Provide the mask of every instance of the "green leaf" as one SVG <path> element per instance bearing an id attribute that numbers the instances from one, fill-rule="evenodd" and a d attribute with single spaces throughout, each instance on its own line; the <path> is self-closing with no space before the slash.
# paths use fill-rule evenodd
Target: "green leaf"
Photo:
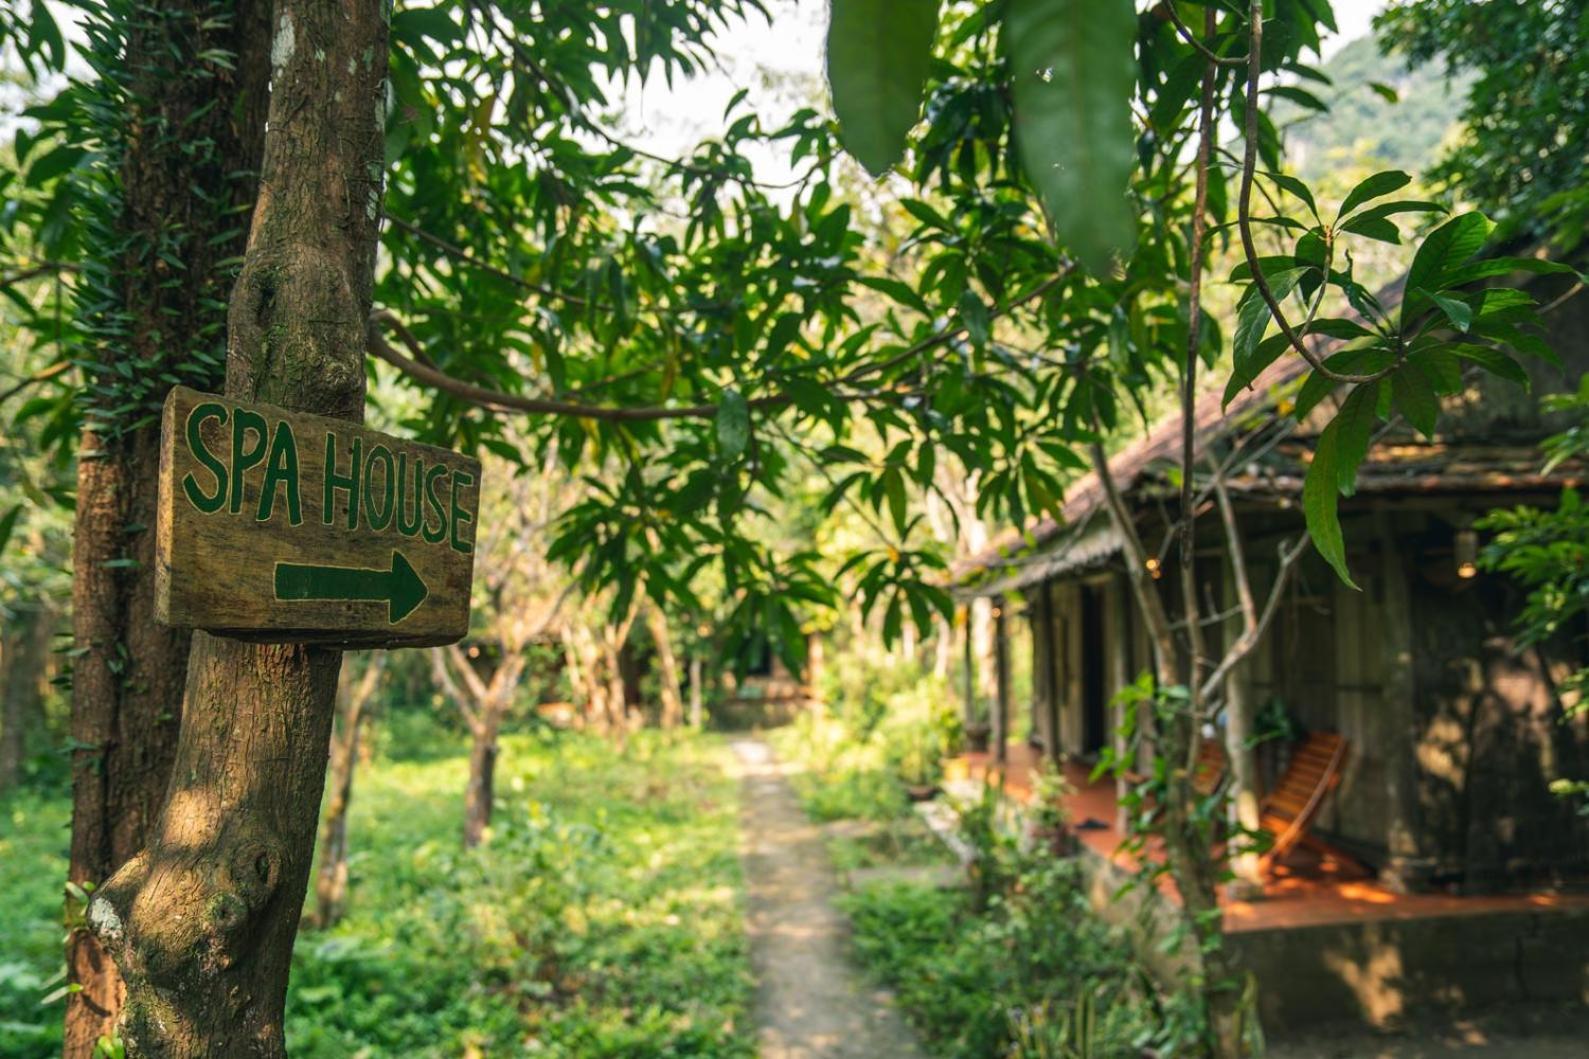
<path id="1" fill-rule="evenodd" d="M 412 44 L 422 37 L 429 38 L 445 45 L 461 44 L 466 38 L 466 28 L 451 19 L 446 8 L 439 6 L 430 8 L 410 8 L 396 12 L 391 18 L 391 34 L 397 40 Z"/>
<path id="2" fill-rule="evenodd" d="M 827 73 L 843 145 L 871 175 L 879 177 L 903 157 L 908 133 L 918 120 L 938 19 L 938 0 L 832 0 L 827 47 Z"/>
<path id="3" fill-rule="evenodd" d="M 1376 81 L 1369 82 L 1369 88 L 1388 103 L 1394 104 L 1398 103 L 1400 98 L 1397 89 L 1387 83 Z"/>
<path id="4" fill-rule="evenodd" d="M 1285 85 L 1277 85 L 1267 90 L 1270 95 L 1288 100 L 1307 110 L 1323 113 L 1328 111 L 1329 107 L 1318 97 L 1312 93 L 1295 86 Z"/>
<path id="5" fill-rule="evenodd" d="M 1395 223 L 1383 217 L 1371 216 L 1359 216 L 1349 221 L 1339 230 L 1394 245 L 1400 245 L 1400 230 Z"/>
<path id="6" fill-rule="evenodd" d="M 1489 236 L 1492 226 L 1482 214 L 1470 212 L 1452 218 L 1429 234 L 1417 251 L 1405 281 L 1405 289 L 1410 292 L 1403 303 L 1401 317 L 1404 325 L 1422 310 L 1427 300 L 1419 295 L 1421 290 L 1435 291 L 1447 288 L 1446 276 L 1458 274 L 1458 270 L 1481 249 Z"/>
<path id="7" fill-rule="evenodd" d="M 1434 388 L 1425 372 L 1417 364 L 1407 363 L 1391 375 L 1390 379 L 1396 407 L 1418 431 L 1431 438 L 1435 434 L 1440 408 L 1439 401 Z"/>
<path id="8" fill-rule="evenodd" d="M 1526 372 L 1518 362 L 1499 350 L 1490 347 L 1474 344 L 1453 344 L 1442 347 L 1456 356 L 1476 364 L 1485 370 L 1499 377 L 1527 387 L 1529 383 L 1529 378 Z"/>
<path id="9" fill-rule="evenodd" d="M 0 551 L 3 551 L 13 532 L 22 511 L 22 506 L 20 502 L 13 505 L 0 519 Z"/>
<path id="10" fill-rule="evenodd" d="M 859 284 L 887 295 L 896 301 L 926 315 L 931 315 L 931 309 L 914 289 L 902 281 L 887 277 L 877 277 L 863 276 L 856 279 Z"/>
<path id="11" fill-rule="evenodd" d="M 736 459 L 743 454 L 748 445 L 750 430 L 749 406 L 744 397 L 735 390 L 725 390 L 715 417 L 716 432 L 719 449 L 725 457 L 731 460 Z"/>
<path id="12" fill-rule="evenodd" d="M 29 40 L 32 47 L 41 52 L 47 48 L 50 54 L 50 64 L 57 70 L 63 68 L 66 51 L 64 38 L 55 19 L 42 0 L 35 0 L 32 6 L 33 21 L 29 29 Z"/>
<path id="13" fill-rule="evenodd" d="M 1251 384 L 1288 347 L 1288 341 L 1282 333 L 1269 340 L 1261 339 L 1273 318 L 1267 304 L 1254 287 L 1249 289 L 1238 308 L 1238 320 L 1233 342 L 1233 370 L 1222 401 L 1227 405 L 1238 392 Z M 1277 302 L 1283 301 L 1310 270 L 1305 268 L 1290 268 L 1274 272 L 1265 272 L 1271 291 Z"/>
<path id="14" fill-rule="evenodd" d="M 1309 188 L 1298 178 L 1282 173 L 1268 173 L 1269 178 L 1279 187 L 1301 200 L 1307 207 L 1316 220 L 1320 220 L 1315 200 Z"/>
<path id="15" fill-rule="evenodd" d="M 1011 0 L 1001 33 L 1014 73 L 1015 125 L 1023 166 L 1039 193 L 1059 242 L 1095 275 L 1106 275 L 1116 255 L 1125 253 L 1134 242 L 1136 221 L 1126 195 L 1135 160 L 1131 106 L 1138 70 L 1135 54 L 1137 20 L 1132 0 Z"/>
<path id="16" fill-rule="evenodd" d="M 1344 583 L 1356 589 L 1347 566 L 1343 536 L 1338 517 L 1338 421 L 1330 424 L 1320 435 L 1304 481 L 1303 496 L 1305 520 L 1313 543 L 1320 555 L 1335 571 Z"/>
<path id="17" fill-rule="evenodd" d="M 74 167 L 87 153 L 85 149 L 69 145 L 62 145 L 39 157 L 29 166 L 25 180 L 28 187 L 37 188 L 62 175 Z"/>
<path id="18" fill-rule="evenodd" d="M 1401 171 L 1391 170 L 1377 173 L 1365 179 L 1352 189 L 1343 201 L 1337 218 L 1347 218 L 1357 207 L 1375 199 L 1383 197 L 1408 185 L 1411 181 L 1410 175 Z"/>
<path id="19" fill-rule="evenodd" d="M 1462 286 L 1478 280 L 1520 272 L 1532 274 L 1551 274 L 1574 273 L 1575 269 L 1563 263 L 1539 258 L 1495 257 L 1473 262 L 1447 273 L 1444 286 L 1451 287 Z"/>
<path id="20" fill-rule="evenodd" d="M 883 474 L 881 483 L 895 528 L 902 534 L 905 532 L 909 516 L 904 477 L 899 468 L 891 468 Z"/>
<path id="21" fill-rule="evenodd" d="M 1315 319 L 1308 329 L 1308 334 L 1319 334 L 1336 339 L 1347 340 L 1373 336 L 1374 332 L 1357 321 L 1345 318 Z"/>
<path id="22" fill-rule="evenodd" d="M 1417 293 L 1433 302 L 1441 311 L 1456 330 L 1465 332 L 1472 326 L 1473 308 L 1459 299 L 1449 295 L 1427 291 L 1420 289 Z"/>
<path id="23" fill-rule="evenodd" d="M 990 333 L 990 314 L 985 304 L 975 292 L 968 288 L 961 296 L 958 306 L 961 320 L 973 342 L 980 347 L 987 343 Z"/>
<path id="24" fill-rule="evenodd" d="M 1378 411 L 1383 385 L 1381 381 L 1356 385 L 1343 403 L 1336 421 L 1336 458 L 1337 488 L 1341 494 L 1349 496 L 1355 492 L 1357 471 L 1368 452 L 1373 430 L 1378 421 Z"/>

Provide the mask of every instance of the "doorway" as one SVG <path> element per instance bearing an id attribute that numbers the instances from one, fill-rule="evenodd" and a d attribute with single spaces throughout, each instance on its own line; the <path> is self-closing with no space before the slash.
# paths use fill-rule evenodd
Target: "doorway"
<path id="1" fill-rule="evenodd" d="M 1085 755 L 1095 755 L 1110 743 L 1107 703 L 1104 622 L 1104 592 L 1100 586 L 1082 585 L 1081 590 L 1081 664 L 1082 750 Z"/>

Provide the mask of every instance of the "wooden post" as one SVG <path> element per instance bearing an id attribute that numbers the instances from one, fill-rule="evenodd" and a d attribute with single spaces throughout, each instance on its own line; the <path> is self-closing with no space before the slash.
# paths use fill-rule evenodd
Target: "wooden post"
<path id="1" fill-rule="evenodd" d="M 1376 516 L 1384 591 L 1383 614 L 1384 685 L 1383 706 L 1390 713 L 1383 730 L 1387 741 L 1382 753 L 1385 764 L 1387 814 L 1385 836 L 1388 858 L 1380 879 L 1392 888 L 1405 893 L 1420 889 L 1425 866 L 1417 828 L 1416 720 L 1415 709 L 1416 685 L 1413 666 L 1411 611 L 1408 584 L 1409 559 L 1400 553 L 1388 515 L 1380 511 Z"/>
<path id="2" fill-rule="evenodd" d="M 1043 723 L 1045 727 L 1045 753 L 1048 759 L 1057 765 L 1062 758 L 1061 707 L 1066 698 L 1062 693 L 1063 681 L 1066 671 L 1062 669 L 1056 648 L 1059 630 L 1064 627 L 1055 612 L 1055 585 L 1046 581 L 1037 588 L 1042 602 L 1043 625 L 1034 638 L 1034 645 L 1039 645 L 1039 661 L 1046 690 L 1043 702 Z"/>
<path id="3" fill-rule="evenodd" d="M 1111 636 L 1109 665 L 1113 690 L 1116 694 L 1131 681 L 1130 656 L 1132 637 L 1130 610 L 1131 591 L 1123 573 L 1117 573 L 1108 582 L 1106 597 Z M 1130 782 L 1124 775 L 1116 775 L 1116 827 L 1124 835 L 1128 823 L 1125 801 Z M 1112 725 L 1111 738 L 1117 758 L 1124 759 L 1129 750 L 1119 721 L 1111 717 Z"/>
<path id="4" fill-rule="evenodd" d="M 824 639 L 821 635 L 814 633 L 807 635 L 807 657 L 805 677 L 805 683 L 809 700 L 820 704 L 821 698 L 819 690 L 824 675 L 825 659 Z"/>
<path id="5" fill-rule="evenodd" d="M 977 723 L 975 680 L 975 664 L 972 633 L 973 605 L 969 603 L 959 608 L 957 626 L 961 629 L 963 657 L 962 692 L 963 723 L 968 729 Z"/>
<path id="6" fill-rule="evenodd" d="M 993 599 L 995 669 L 996 673 L 996 691 L 992 722 L 994 743 L 993 757 L 1001 766 L 1008 761 L 1007 749 L 1009 718 L 1010 679 L 1007 628 L 1007 600 L 1001 596 Z"/>
<path id="7" fill-rule="evenodd" d="M 1242 662 L 1232 668 L 1224 683 L 1225 713 L 1224 747 L 1230 769 L 1231 779 L 1228 818 L 1233 828 L 1255 831 L 1259 824 L 1261 795 L 1255 750 L 1252 743 L 1256 723 L 1255 707 L 1250 690 L 1248 663 Z M 1260 855 L 1255 852 L 1242 852 L 1230 857 L 1230 868 L 1234 877 L 1229 884 L 1229 892 L 1234 898 L 1245 899 L 1261 896 L 1264 882 Z M 1226 619 L 1226 643 L 1234 642 L 1243 632 L 1243 618 L 1239 613 Z M 1237 590 L 1234 575 L 1228 562 L 1222 565 L 1225 599 L 1235 598 Z"/>

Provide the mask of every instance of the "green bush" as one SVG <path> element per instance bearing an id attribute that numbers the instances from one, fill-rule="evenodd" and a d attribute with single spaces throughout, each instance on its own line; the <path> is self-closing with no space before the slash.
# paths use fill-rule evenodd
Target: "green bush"
<path id="1" fill-rule="evenodd" d="M 884 822 L 900 818 L 910 810 L 904 786 L 932 786 L 941 780 L 943 760 L 957 749 L 961 735 L 957 705 L 945 682 L 926 673 L 914 664 L 886 664 L 858 655 L 841 655 L 823 674 L 824 711 L 803 715 L 790 727 L 773 734 L 773 742 L 780 755 L 804 766 L 805 772 L 794 777 L 795 786 L 809 815 L 818 820 L 863 819 Z"/>
<path id="2" fill-rule="evenodd" d="M 1086 903 L 1075 861 L 1045 856 L 1026 858 L 1006 890 L 991 897 L 980 912 L 971 893 L 900 884 L 862 888 L 842 899 L 853 923 L 856 948 L 870 971 L 894 989 L 904 1010 L 938 1054 L 959 1059 L 1135 1055 L 1161 1037 L 1163 1018 L 1146 974 L 1136 965 L 1124 936 L 1098 919 Z"/>

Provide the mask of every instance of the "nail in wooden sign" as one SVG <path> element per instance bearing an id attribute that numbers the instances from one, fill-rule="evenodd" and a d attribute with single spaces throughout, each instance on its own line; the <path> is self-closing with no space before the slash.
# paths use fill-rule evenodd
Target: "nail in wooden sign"
<path id="1" fill-rule="evenodd" d="M 156 543 L 156 613 L 161 622 L 259 642 L 304 642 L 357 647 L 431 646 L 458 641 L 467 631 L 481 471 L 479 461 L 449 451 L 396 438 L 350 423 L 176 387 L 164 404 Z"/>

